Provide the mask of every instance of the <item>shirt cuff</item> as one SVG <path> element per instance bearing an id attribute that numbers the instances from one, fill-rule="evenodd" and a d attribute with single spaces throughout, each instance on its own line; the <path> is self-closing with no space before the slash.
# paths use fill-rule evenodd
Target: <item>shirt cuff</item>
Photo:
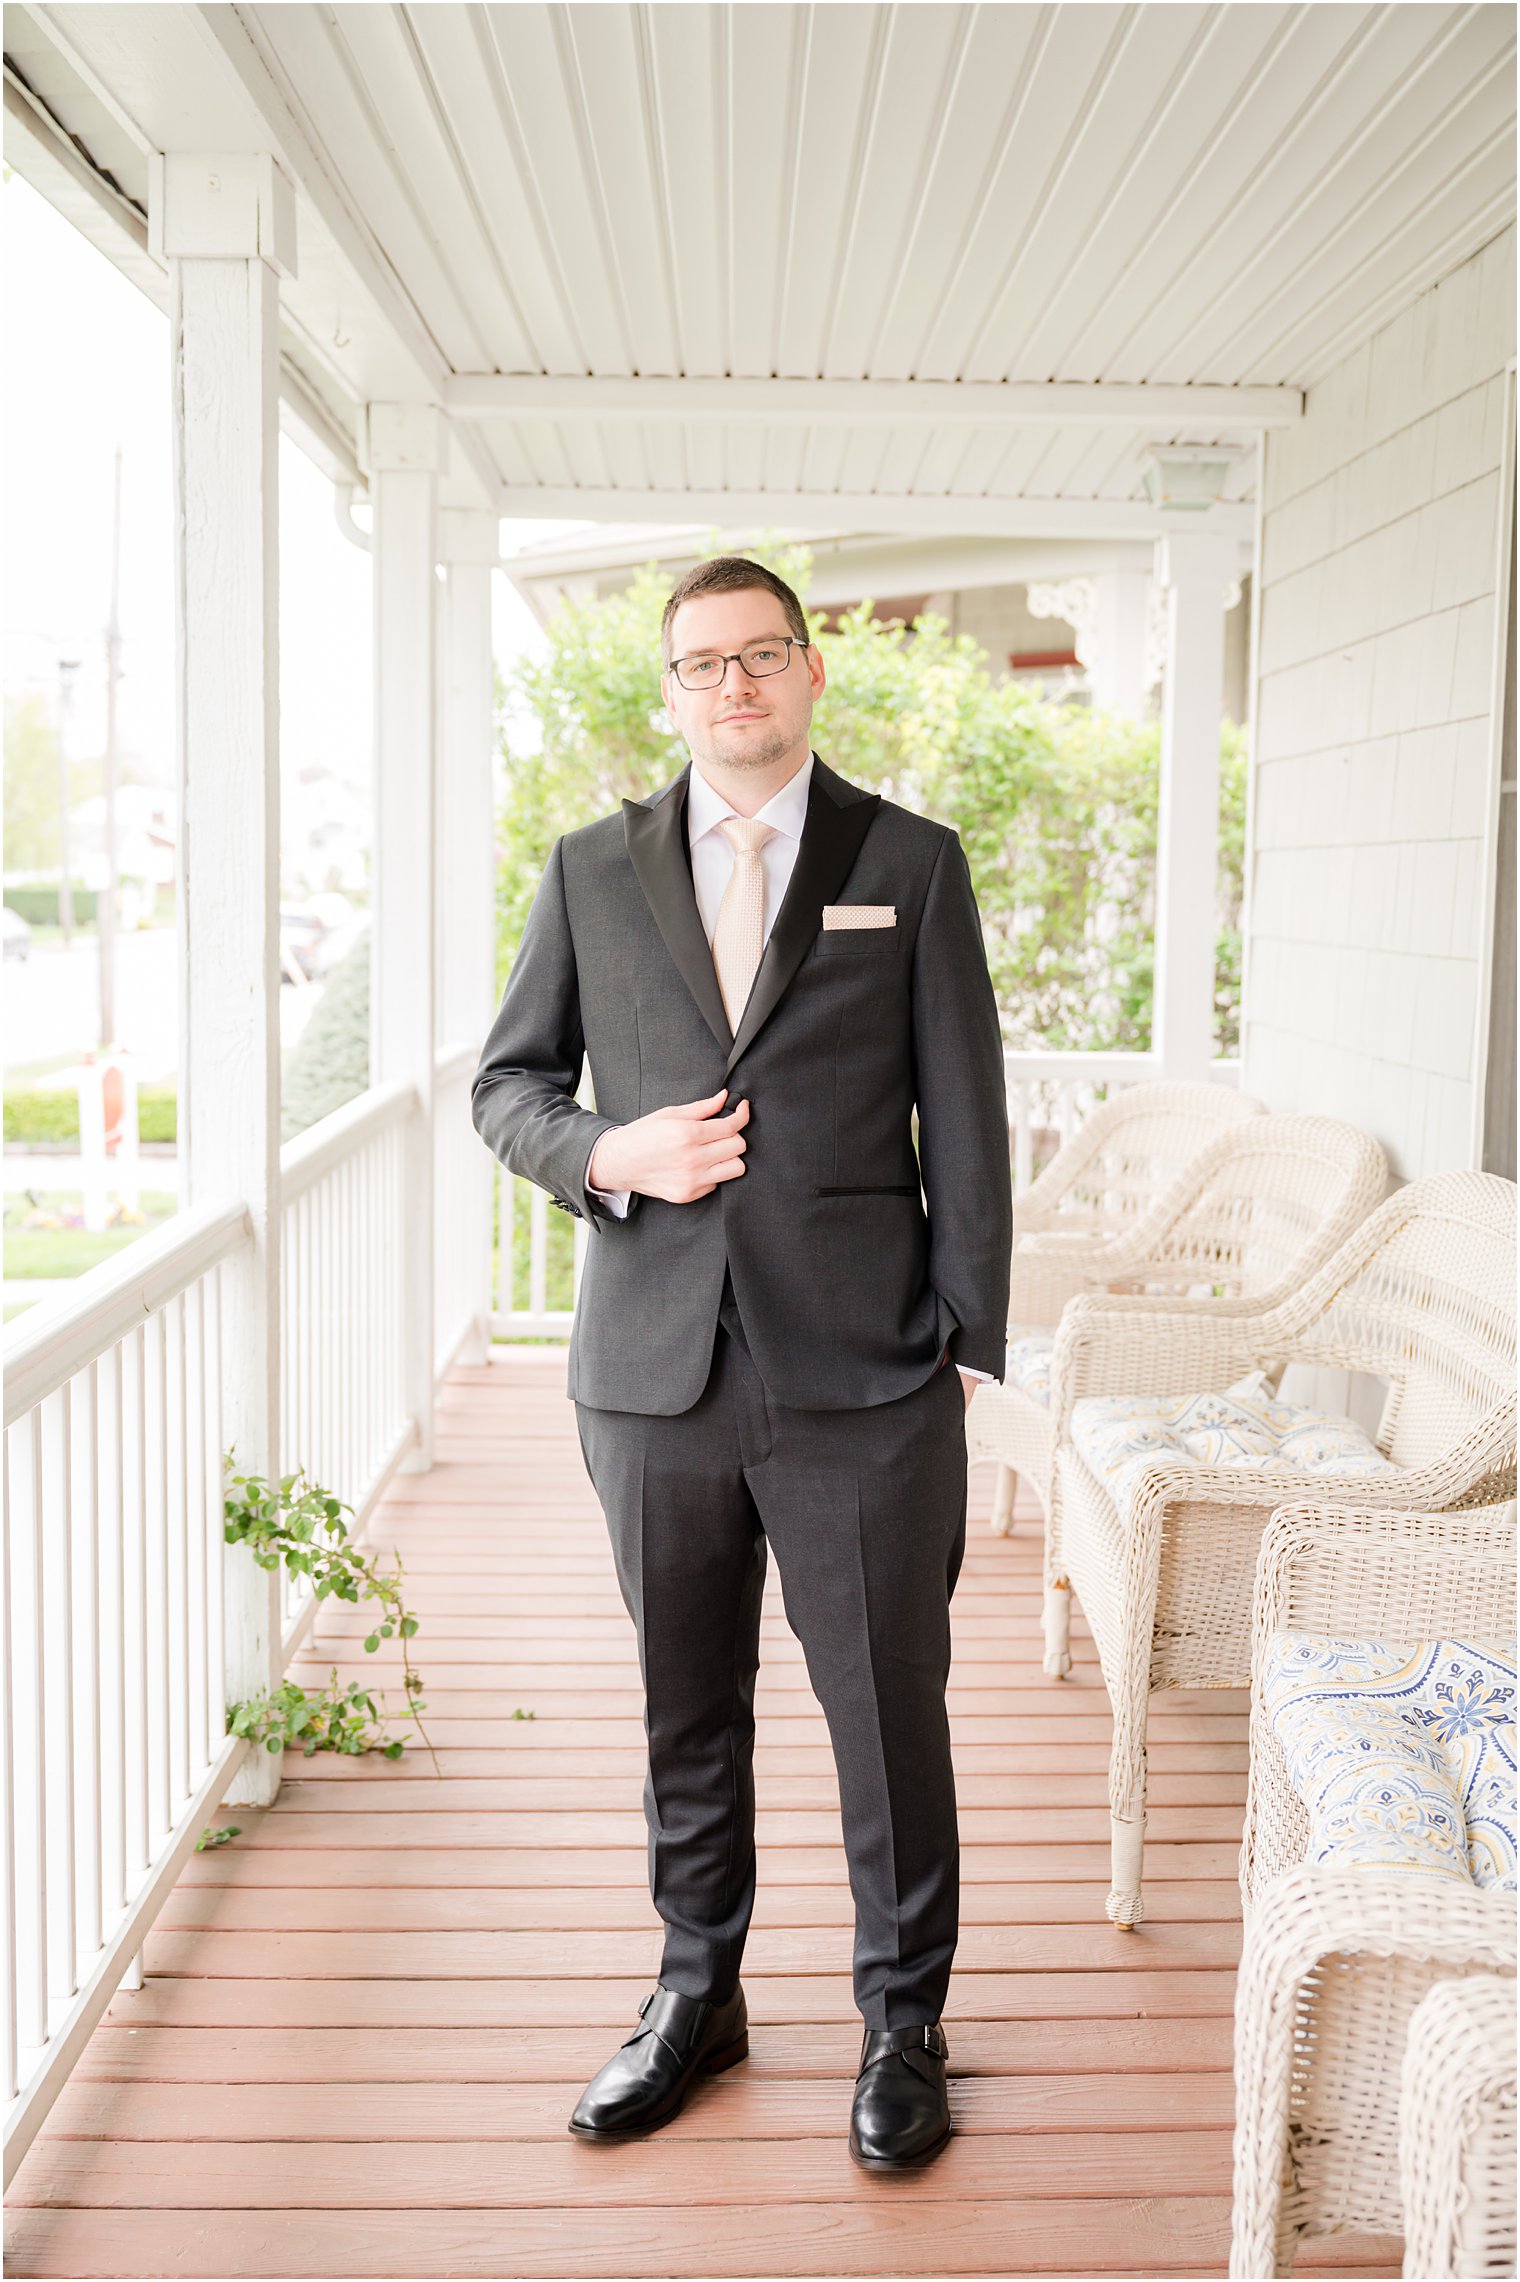
<path id="1" fill-rule="evenodd" d="M 598 1188 L 587 1182 L 587 1194 L 606 1208 L 612 1216 L 621 1220 L 627 1216 L 632 1191 L 606 1191 Z"/>
<path id="2" fill-rule="evenodd" d="M 996 1383 L 994 1374 L 964 1366 L 955 1366 L 965 1377 L 969 1377 L 979 1381 L 990 1383 Z"/>

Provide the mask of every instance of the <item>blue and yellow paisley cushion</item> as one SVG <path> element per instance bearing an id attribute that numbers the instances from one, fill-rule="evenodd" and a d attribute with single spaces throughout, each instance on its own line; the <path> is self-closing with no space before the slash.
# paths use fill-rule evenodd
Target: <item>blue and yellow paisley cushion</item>
<path id="1" fill-rule="evenodd" d="M 1312 1823 L 1309 1860 L 1350 1862 L 1431 1873 L 1489 1888 L 1516 1888 L 1516 1812 L 1515 1643 L 1489 1641 L 1388 1644 L 1285 1633 L 1271 1641 L 1261 1678 L 1262 1703 Z"/>
<path id="2" fill-rule="evenodd" d="M 1054 1331 L 1024 1326 L 1010 1326 L 1006 1358 L 1006 1384 L 1014 1387 L 1044 1407 L 1049 1407 L 1054 1340 Z"/>
<path id="3" fill-rule="evenodd" d="M 1151 1396 L 1084 1397 L 1073 1406 L 1071 1432 L 1077 1450 L 1124 1515 L 1147 1468 L 1158 1459 L 1178 1460 L 1212 1468 L 1238 1467 L 1296 1476 L 1393 1474 L 1399 1471 L 1351 1420 L 1282 1401 L 1268 1394 L 1246 1395 L 1230 1390 L 1168 1400 Z"/>

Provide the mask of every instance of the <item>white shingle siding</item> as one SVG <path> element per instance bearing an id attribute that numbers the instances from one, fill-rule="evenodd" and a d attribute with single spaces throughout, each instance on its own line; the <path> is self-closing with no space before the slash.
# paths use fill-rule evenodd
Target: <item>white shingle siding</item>
<path id="1" fill-rule="evenodd" d="M 1514 355 L 1516 246 L 1512 226 L 1430 290 L 1309 390 L 1303 423 L 1267 434 L 1264 453 L 1254 846 L 1244 1033 L 1245 1085 L 1279 1111 L 1319 1109 L 1363 1123 L 1383 1141 L 1398 1179 L 1470 1164 L 1492 756 L 1493 639 L 1507 361 Z"/>

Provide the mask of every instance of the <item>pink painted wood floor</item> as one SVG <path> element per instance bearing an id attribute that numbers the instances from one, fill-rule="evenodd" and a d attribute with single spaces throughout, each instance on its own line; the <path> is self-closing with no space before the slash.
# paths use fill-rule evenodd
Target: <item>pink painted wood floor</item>
<path id="1" fill-rule="evenodd" d="M 415 1742 L 401 1762 L 291 1758 L 273 1808 L 224 1810 L 243 1836 L 192 1861 L 147 1944 L 145 1987 L 118 1995 L 13 2184 L 6 2227 L 13 2276 L 533 2277 L 1220 2274 L 1226 2269 L 1230 2172 L 1230 2007 L 1239 1936 L 1235 1866 L 1244 1782 L 1244 1699 L 1204 1694 L 1160 1699 L 1154 1712 L 1147 1926 L 1127 1937 L 1105 1923 L 1107 1704 L 1084 1626 L 1069 1683 L 1040 1673 L 1038 1522 L 1026 1514 L 1011 1541 L 988 1535 L 993 1469 L 976 1469 L 952 1688 L 964 1849 L 963 1934 L 948 2016 L 957 2138 L 923 2175 L 871 2179 L 850 2164 L 844 2140 L 859 2030 L 850 1995 L 850 1909 L 826 1732 L 773 1595 L 759 1698 L 761 1892 L 744 1974 L 754 2026 L 750 2064 L 704 2087 L 675 2125 L 638 2145 L 600 2150 L 570 2140 L 564 2121 L 582 2082 L 631 2028 L 660 1947 L 644 1878 L 638 1666 L 554 1349 L 452 1373 L 441 1403 L 439 1465 L 391 1485 L 374 1534 L 403 1553 L 422 1629 L 414 1645 L 442 1774 Z M 364 1657 L 362 1611 L 329 1609 L 301 1671 L 383 1680 L 399 1708 L 399 1656 Z M 1315 2271 L 1398 2272 L 1392 2245 L 1343 2245 Z"/>

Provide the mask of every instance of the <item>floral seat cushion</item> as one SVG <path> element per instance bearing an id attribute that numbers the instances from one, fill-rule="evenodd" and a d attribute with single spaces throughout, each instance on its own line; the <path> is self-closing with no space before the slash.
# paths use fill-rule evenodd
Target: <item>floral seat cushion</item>
<path id="1" fill-rule="evenodd" d="M 1351 1420 L 1238 1388 L 1170 1400 L 1154 1397 L 1109 1396 L 1085 1397 L 1072 1406 L 1071 1436 L 1076 1449 L 1124 1515 L 1147 1469 L 1161 1458 L 1212 1469 L 1236 1467 L 1295 1476 L 1388 1475 L 1400 1471 Z"/>
<path id="2" fill-rule="evenodd" d="M 1398 1643 L 1339 1640 L 1286 1632 L 1271 1640 L 1261 1678 L 1261 1703 L 1285 1755 L 1290 1778 L 1309 1812 L 1311 1861 L 1345 1861 L 1434 1874 L 1483 1887 L 1514 1890 L 1516 1883 L 1516 1812 L 1515 1643 L 1494 1641 Z"/>
<path id="3" fill-rule="evenodd" d="M 1043 1407 L 1049 1407 L 1053 1355 L 1055 1335 L 1053 1330 L 1022 1326 L 1010 1326 L 1005 1368 L 1006 1372 L 1005 1385 L 1016 1388 Z"/>

